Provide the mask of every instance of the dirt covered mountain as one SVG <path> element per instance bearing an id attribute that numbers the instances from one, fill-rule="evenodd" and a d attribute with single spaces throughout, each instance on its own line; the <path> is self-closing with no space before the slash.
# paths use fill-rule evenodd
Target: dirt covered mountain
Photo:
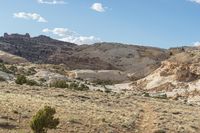
<path id="1" fill-rule="evenodd" d="M 130 74 L 128 75 L 133 79 L 143 77 L 147 75 L 154 70 L 160 66 L 160 62 L 168 58 L 169 58 L 169 52 L 168 50 L 150 47 L 120 44 L 116 43 L 99 43 L 92 45 L 81 45 L 81 46 L 74 44 L 66 42 L 59 41 L 43 35 L 36 37 L 31 37 L 28 33 L 24 35 L 17 34 L 13 34 L 9 35 L 10 34 L 5 33 L 3 37 L 0 37 L 0 50 L 22 57 L 33 63 L 52 64 L 63 64 L 69 69 L 80 69 L 85 70 L 83 69 L 98 70 L 119 70 Z"/>

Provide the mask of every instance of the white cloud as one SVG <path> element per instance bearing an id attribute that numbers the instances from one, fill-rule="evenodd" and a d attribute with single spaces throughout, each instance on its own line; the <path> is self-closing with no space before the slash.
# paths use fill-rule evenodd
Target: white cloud
<path id="1" fill-rule="evenodd" d="M 36 20 L 38 22 L 43 22 L 44 23 L 48 21 L 40 15 L 36 13 L 30 13 L 22 12 L 18 12 L 20 13 L 15 13 L 12 15 L 16 18 L 27 19 L 27 20 L 31 19 L 32 20 Z"/>
<path id="2" fill-rule="evenodd" d="M 193 43 L 193 45 L 197 47 L 200 46 L 200 42 L 197 42 Z"/>
<path id="3" fill-rule="evenodd" d="M 91 7 L 92 10 L 99 12 L 105 12 L 105 7 L 101 4 L 103 3 L 94 3 Z"/>
<path id="4" fill-rule="evenodd" d="M 73 43 L 81 45 L 82 44 L 93 44 L 97 42 L 100 42 L 100 39 L 93 36 L 70 36 L 63 38 L 59 39 L 59 40 Z"/>
<path id="5" fill-rule="evenodd" d="M 198 4 L 200 4 L 200 0 L 190 0 L 188 1 L 194 2 Z"/>
<path id="6" fill-rule="evenodd" d="M 81 45 L 82 44 L 92 44 L 98 42 L 100 42 L 100 39 L 93 36 L 82 36 L 78 34 L 77 33 L 70 30 L 66 28 L 55 28 L 51 30 L 52 29 L 45 28 L 47 29 L 43 29 L 42 32 L 46 33 L 50 33 L 58 36 L 59 38 L 58 40 L 69 42 Z"/>
<path id="7" fill-rule="evenodd" d="M 42 32 L 47 33 L 53 33 L 54 35 L 58 35 L 60 37 L 66 37 L 64 36 L 69 35 L 76 34 L 76 33 L 71 31 L 66 28 L 55 28 L 51 30 L 47 28 L 45 29 L 43 29 Z"/>
<path id="8" fill-rule="evenodd" d="M 62 0 L 38 0 L 38 3 L 45 4 L 55 5 L 56 4 L 66 4 L 66 2 Z"/>

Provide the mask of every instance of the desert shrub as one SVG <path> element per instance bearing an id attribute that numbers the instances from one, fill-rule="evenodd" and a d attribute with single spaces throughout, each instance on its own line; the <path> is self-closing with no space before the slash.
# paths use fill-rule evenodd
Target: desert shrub
<path id="1" fill-rule="evenodd" d="M 69 89 L 72 89 L 77 90 L 79 86 L 79 84 L 75 82 L 72 82 L 71 84 L 70 82 Z"/>
<path id="2" fill-rule="evenodd" d="M 38 86 L 39 84 L 34 80 L 26 80 L 26 84 L 32 86 Z"/>
<path id="3" fill-rule="evenodd" d="M 12 67 L 11 65 L 8 69 L 14 74 L 16 73 L 18 69 L 17 68 L 17 67 L 12 65 Z"/>
<path id="4" fill-rule="evenodd" d="M 0 77 L 0 82 L 6 81 L 6 79 L 1 76 Z"/>
<path id="5" fill-rule="evenodd" d="M 86 85 L 81 83 L 73 82 L 71 84 L 70 82 L 69 89 L 81 91 L 84 91 L 89 90 L 89 87 Z"/>
<path id="6" fill-rule="evenodd" d="M 18 84 L 22 85 L 26 83 L 27 81 L 26 77 L 23 75 L 18 75 L 16 80 L 15 81 L 16 84 Z"/>
<path id="7" fill-rule="evenodd" d="M 150 94 L 148 92 L 144 92 L 143 95 L 145 97 L 150 97 Z"/>
<path id="8" fill-rule="evenodd" d="M 93 83 L 100 85 L 113 85 L 114 83 L 114 81 L 108 80 L 98 80 L 100 79 L 93 81 Z"/>
<path id="9" fill-rule="evenodd" d="M 158 129 L 160 130 L 156 130 L 152 133 L 166 133 L 166 131 L 162 129 Z"/>
<path id="10" fill-rule="evenodd" d="M 7 72 L 5 73 L 10 73 L 12 72 L 8 69 L 7 68 L 4 63 L 0 63 L 0 71 Z"/>
<path id="11" fill-rule="evenodd" d="M 54 74 L 55 73 L 60 73 L 58 74 L 65 75 L 66 74 L 65 69 L 65 65 L 64 67 L 61 63 L 61 65 L 54 65 L 52 66 Z"/>
<path id="12" fill-rule="evenodd" d="M 1 58 L 0 61 L 0 63 L 3 63 L 4 62 Z"/>
<path id="13" fill-rule="evenodd" d="M 56 129 L 56 128 L 59 124 L 59 120 L 58 118 L 54 118 L 54 116 L 56 112 L 55 108 L 52 108 L 48 106 L 45 106 L 44 109 L 39 110 L 33 117 L 30 123 L 30 126 L 34 133 L 47 133 L 47 130 L 50 129 Z"/>
<path id="14" fill-rule="evenodd" d="M 40 78 L 39 81 L 43 83 L 46 82 L 46 79 L 42 78 Z"/>
<path id="15" fill-rule="evenodd" d="M 54 82 L 50 84 L 50 87 L 63 88 L 68 88 L 68 85 L 65 80 L 58 80 L 54 81 Z"/>
<path id="16" fill-rule="evenodd" d="M 37 72 L 34 67 L 30 67 L 32 68 L 28 68 L 27 73 L 25 74 L 29 75 L 33 75 L 37 73 Z"/>
<path id="17" fill-rule="evenodd" d="M 20 84 L 21 85 L 26 84 L 32 86 L 38 86 L 39 85 L 36 81 L 27 79 L 26 76 L 22 75 L 18 75 L 16 80 L 15 81 L 16 84 Z"/>
<path id="18" fill-rule="evenodd" d="M 98 89 L 95 91 L 102 92 L 103 92 L 103 90 Z"/>
<path id="19" fill-rule="evenodd" d="M 89 87 L 88 86 L 84 84 L 80 84 L 79 88 L 77 89 L 81 91 L 89 90 Z"/>

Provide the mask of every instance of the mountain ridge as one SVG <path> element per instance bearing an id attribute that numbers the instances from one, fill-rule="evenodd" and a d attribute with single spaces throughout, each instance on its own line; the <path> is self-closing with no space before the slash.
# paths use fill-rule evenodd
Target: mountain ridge
<path id="1" fill-rule="evenodd" d="M 96 43 L 92 45 L 78 45 L 73 43 L 65 42 L 53 39 L 49 37 L 42 35 L 36 37 L 32 37 L 27 32 L 25 35 L 17 34 L 10 34 L 5 33 L 3 37 L 0 37 L 0 50 L 22 57 L 33 63 L 56 64 L 64 64 L 67 68 L 71 70 L 78 69 L 103 70 L 118 70 L 126 72 L 130 74 L 138 75 L 139 78 L 146 76 L 160 66 L 161 61 L 168 59 L 170 56 L 169 50 L 165 49 L 146 46 L 130 45 L 118 43 L 110 43 L 106 42 Z"/>

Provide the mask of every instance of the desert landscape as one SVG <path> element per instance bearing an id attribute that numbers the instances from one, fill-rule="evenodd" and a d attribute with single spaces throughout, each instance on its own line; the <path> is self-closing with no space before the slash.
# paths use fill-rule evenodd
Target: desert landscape
<path id="1" fill-rule="evenodd" d="M 200 20 L 200 0 L 78 0 L 1 0 L 0 7 L 0 125 L 0 133 L 200 133 L 200 28 L 199 24 Z"/>
<path id="2" fill-rule="evenodd" d="M 53 55 L 43 55 L 50 58 L 45 58 L 37 52 L 40 51 L 30 52 L 20 45 L 28 44 L 37 37 L 32 38 L 26 35 L 12 34 L 0 38 L 0 57 L 1 61 L 0 70 L 0 100 L 1 104 L 0 117 L 0 132 L 17 133 L 25 133 L 32 132 L 30 125 L 31 120 L 37 111 L 47 106 L 55 108 L 56 112 L 55 117 L 58 117 L 60 121 L 56 129 L 48 130 L 49 133 L 83 132 L 100 133 L 178 133 L 195 133 L 200 132 L 199 124 L 200 120 L 199 116 L 200 114 L 199 106 L 200 98 L 198 85 L 200 80 L 199 73 L 199 62 L 200 56 L 199 51 L 199 47 L 181 47 L 165 49 L 132 45 L 106 43 L 90 45 L 78 45 L 62 42 L 43 36 L 43 38 L 49 38 L 44 42 L 39 39 L 29 46 L 37 46 L 43 48 L 43 45 L 49 45 L 48 49 L 44 49 L 43 53 L 48 53 L 49 47 L 56 47 L 57 51 L 54 50 Z M 61 64 L 57 62 L 52 63 L 51 59 L 55 57 L 57 60 L 61 60 L 55 56 L 62 57 L 69 55 L 59 51 L 60 47 L 72 47 L 70 56 L 76 60 L 70 60 L 70 64 L 77 64 L 72 67 L 68 66 L 69 61 L 63 60 Z M 35 61 L 36 55 L 40 55 L 40 63 Z M 112 66 L 107 67 L 103 66 L 113 61 Z M 92 60 L 92 55 L 96 63 L 94 68 Z M 63 45 L 54 45 L 50 42 L 56 42 Z M 89 53 L 91 57 L 82 56 Z M 80 69 L 79 60 L 83 69 Z M 124 66 L 119 64 L 123 61 Z M 20 47 L 16 49 L 10 47 Z M 91 50 L 86 49 L 94 49 L 97 51 Z"/>

